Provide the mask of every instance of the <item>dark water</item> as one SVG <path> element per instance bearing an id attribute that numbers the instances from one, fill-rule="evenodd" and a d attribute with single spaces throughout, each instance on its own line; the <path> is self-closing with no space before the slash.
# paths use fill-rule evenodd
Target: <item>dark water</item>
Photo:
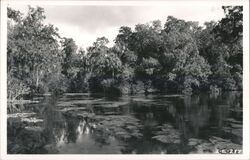
<path id="1" fill-rule="evenodd" d="M 28 153 L 51 154 L 97 154 L 101 153 L 110 154 L 177 154 L 200 153 L 217 153 L 219 149 L 227 148 L 228 149 L 242 149 L 242 92 L 227 92 L 219 95 L 211 95 L 207 93 L 189 96 L 179 95 L 147 95 L 125 96 L 117 98 L 110 98 L 100 95 L 78 94 L 66 94 L 59 97 L 47 96 L 35 97 L 32 99 L 40 103 L 9 106 L 8 121 L 8 154 Z"/>

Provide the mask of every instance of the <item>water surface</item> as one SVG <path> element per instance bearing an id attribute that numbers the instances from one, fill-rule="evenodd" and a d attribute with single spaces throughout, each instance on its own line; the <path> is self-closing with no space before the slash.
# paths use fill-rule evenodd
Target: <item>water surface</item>
<path id="1" fill-rule="evenodd" d="M 50 96 L 45 96 L 35 97 L 31 100 L 39 101 L 39 103 L 19 105 L 12 105 L 8 112 L 8 153 L 21 154 L 35 153 L 44 154 L 48 153 L 53 154 L 177 154 L 200 153 L 217 153 L 219 149 L 227 148 L 242 149 L 242 92 L 226 92 L 219 95 L 213 95 L 206 93 L 191 96 L 159 94 L 155 95 L 146 95 L 125 96 L 113 98 L 97 95 L 68 93 L 58 97 Z"/>

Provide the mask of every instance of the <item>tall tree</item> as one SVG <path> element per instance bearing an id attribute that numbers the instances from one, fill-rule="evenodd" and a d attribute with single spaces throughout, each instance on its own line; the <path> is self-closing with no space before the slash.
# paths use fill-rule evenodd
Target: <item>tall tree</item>
<path id="1" fill-rule="evenodd" d="M 164 40 L 164 51 L 161 55 L 160 62 L 163 66 L 163 69 L 161 74 L 165 75 L 167 82 L 171 84 L 176 84 L 171 86 L 175 86 L 177 85 L 180 90 L 187 90 L 188 92 L 195 88 L 199 88 L 202 84 L 206 83 L 208 76 L 210 73 L 210 67 L 207 63 L 205 59 L 201 56 L 199 54 L 196 38 L 195 34 L 199 28 L 196 22 L 185 22 L 184 20 L 180 20 L 170 16 L 167 20 L 164 26 L 163 38 Z"/>
<path id="2" fill-rule="evenodd" d="M 58 50 L 59 44 L 58 40 L 59 36 L 57 32 L 57 28 L 50 24 L 46 25 L 43 22 L 45 18 L 44 9 L 40 7 L 35 8 L 29 7 L 27 15 L 23 16 L 17 12 L 8 7 L 8 18 L 15 21 L 13 24 L 9 23 L 8 28 L 9 32 L 8 37 L 8 47 L 7 51 L 8 57 L 8 71 L 15 70 L 15 77 L 19 79 L 32 88 L 37 89 L 45 84 L 49 74 L 57 70 L 60 64 L 59 54 Z"/>
<path id="3" fill-rule="evenodd" d="M 61 41 L 63 49 L 62 50 L 63 61 L 62 64 L 62 74 L 63 74 L 67 77 L 69 78 L 71 76 L 69 72 L 70 72 L 71 66 L 73 62 L 72 59 L 75 54 L 76 54 L 77 46 L 75 43 L 75 41 L 71 38 L 63 38 L 62 43 Z"/>

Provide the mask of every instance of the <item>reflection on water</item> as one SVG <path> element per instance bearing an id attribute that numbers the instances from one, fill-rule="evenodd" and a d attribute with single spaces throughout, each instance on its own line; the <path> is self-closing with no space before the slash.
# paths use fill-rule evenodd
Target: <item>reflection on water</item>
<path id="1" fill-rule="evenodd" d="M 242 149 L 242 92 L 227 92 L 220 95 L 210 95 L 206 93 L 191 96 L 175 95 L 149 95 L 125 96 L 117 98 L 108 98 L 101 95 L 77 94 L 68 94 L 58 97 L 43 97 L 40 103 L 36 104 L 15 105 L 13 110 L 8 110 L 8 153 L 12 153 L 16 154 L 20 153 L 61 154 L 97 154 L 101 153 L 112 154 L 176 154 L 199 153 L 216 153 L 220 149 L 229 147 L 237 149 Z"/>

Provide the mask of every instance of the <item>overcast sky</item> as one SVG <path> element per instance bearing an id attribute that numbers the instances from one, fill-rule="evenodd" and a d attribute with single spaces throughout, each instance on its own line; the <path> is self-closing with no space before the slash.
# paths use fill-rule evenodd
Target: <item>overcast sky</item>
<path id="1" fill-rule="evenodd" d="M 134 28 L 135 25 L 141 23 L 146 23 L 155 20 L 161 20 L 163 26 L 168 16 L 174 16 L 174 17 L 190 21 L 198 21 L 201 26 L 205 21 L 217 20 L 221 19 L 224 15 L 223 11 L 221 6 L 186 6 L 175 6 L 177 7 L 169 6 L 65 6 L 53 6 L 39 5 L 45 9 L 46 23 L 50 23 L 57 27 L 58 27 L 60 35 L 63 37 L 73 38 L 78 46 L 85 48 L 91 45 L 95 41 L 97 37 L 106 36 L 109 40 L 111 45 L 121 26 L 128 26 Z M 28 7 L 25 5 L 8 5 L 12 8 L 17 9 L 25 13 Z"/>

